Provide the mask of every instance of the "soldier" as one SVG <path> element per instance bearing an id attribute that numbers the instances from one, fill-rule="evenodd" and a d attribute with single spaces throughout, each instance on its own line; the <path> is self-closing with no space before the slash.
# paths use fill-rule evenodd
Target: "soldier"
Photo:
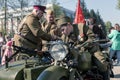
<path id="1" fill-rule="evenodd" d="M 76 39 L 74 32 L 73 34 L 74 29 L 73 31 L 73 25 L 71 23 L 71 19 L 67 16 L 60 16 L 62 17 L 58 18 L 57 23 L 58 30 L 56 31 L 56 35 L 60 37 L 61 37 L 61 38 L 64 42 L 68 42 L 73 41 L 73 42 L 76 41 L 77 37 Z"/>
<path id="2" fill-rule="evenodd" d="M 91 53 L 93 57 L 93 61 L 95 64 L 95 66 L 96 64 L 99 70 L 103 76 L 104 80 L 109 80 L 108 74 L 107 70 L 108 72 L 108 62 L 106 61 L 106 57 L 104 55 L 100 50 L 99 45 L 98 43 L 92 43 L 94 44 L 89 44 L 88 47 L 86 47 L 90 53 Z M 82 39 L 81 38 L 82 42 L 88 41 L 92 41 L 95 40 L 95 35 L 91 29 L 85 25 L 81 23 L 78 24 L 79 33 Z M 95 46 L 97 47 L 94 47 Z"/>
<path id="3" fill-rule="evenodd" d="M 89 25 L 90 23 L 89 27 L 91 28 L 97 39 L 105 39 L 106 37 L 102 30 L 96 23 L 96 19 L 94 18 L 89 18 Z"/>
<path id="4" fill-rule="evenodd" d="M 73 34 L 74 29 L 73 31 L 73 25 L 71 23 L 71 19 L 67 16 L 61 16 L 56 20 L 57 26 L 58 27 L 56 32 L 54 33 L 61 38 L 64 42 L 69 43 L 67 42 L 72 42 L 72 43 L 76 42 L 77 38 L 76 39 L 74 32 Z M 77 58 L 77 52 L 73 47 L 72 49 L 71 47 L 70 52 L 73 56 L 74 57 L 74 61 L 77 61 L 78 57 Z M 75 52 L 76 54 L 74 54 Z"/>
<path id="5" fill-rule="evenodd" d="M 16 46 L 18 46 L 26 48 L 33 50 L 37 49 L 37 45 L 41 42 L 41 39 L 47 40 L 49 41 L 55 39 L 56 39 L 56 37 L 46 33 L 41 29 L 41 23 L 39 21 L 45 12 L 46 7 L 44 6 L 38 5 L 34 5 L 32 13 L 26 16 L 22 21 L 19 26 L 18 33 L 14 35 L 14 41 Z"/>
<path id="6" fill-rule="evenodd" d="M 51 9 L 47 10 L 46 11 L 45 17 L 46 19 L 42 24 L 42 29 L 43 31 L 52 35 L 54 35 L 54 31 L 56 28 L 56 24 L 54 19 L 55 19 L 53 10 L 49 10 Z"/>
<path id="7" fill-rule="evenodd" d="M 46 19 L 42 24 L 42 30 L 45 32 L 54 36 L 56 34 L 54 34 L 57 27 L 57 26 L 54 19 L 56 18 L 54 18 L 54 14 L 53 10 L 48 9 L 47 11 L 46 9 L 45 19 Z M 46 50 L 48 48 L 44 45 L 42 46 L 42 50 Z M 42 39 L 42 43 L 45 44 L 47 41 L 43 40 Z"/>

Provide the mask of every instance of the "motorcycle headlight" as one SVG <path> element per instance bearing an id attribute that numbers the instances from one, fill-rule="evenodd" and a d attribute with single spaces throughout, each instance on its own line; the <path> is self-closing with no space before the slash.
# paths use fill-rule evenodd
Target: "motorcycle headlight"
<path id="1" fill-rule="evenodd" d="M 68 50 L 66 45 L 60 44 L 56 44 L 52 46 L 51 45 L 50 52 L 51 56 L 57 61 L 60 61 L 64 59 L 68 53 Z"/>

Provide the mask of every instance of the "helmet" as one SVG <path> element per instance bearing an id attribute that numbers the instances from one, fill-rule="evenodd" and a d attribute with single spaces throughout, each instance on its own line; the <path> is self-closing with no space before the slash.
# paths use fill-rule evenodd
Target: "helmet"
<path id="1" fill-rule="evenodd" d="M 62 16 L 58 18 L 57 21 L 57 26 L 60 27 L 64 24 L 71 23 L 71 21 L 69 17 L 67 16 Z"/>

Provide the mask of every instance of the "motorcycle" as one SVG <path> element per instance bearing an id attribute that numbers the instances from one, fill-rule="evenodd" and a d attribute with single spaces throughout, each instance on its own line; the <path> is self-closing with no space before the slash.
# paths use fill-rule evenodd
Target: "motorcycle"
<path id="1" fill-rule="evenodd" d="M 78 79 L 83 80 L 79 73 L 79 71 L 77 69 L 77 63 L 74 61 L 73 60 L 71 57 L 72 57 L 69 52 L 70 46 L 62 41 L 54 41 L 47 43 L 49 44 L 49 48 L 48 51 L 51 56 L 54 60 L 53 64 L 52 62 L 53 65 L 47 68 L 41 73 L 37 79 L 38 80 L 74 80 L 72 79 L 76 80 Z"/>
<path id="2" fill-rule="evenodd" d="M 103 80 L 101 75 L 99 73 L 96 66 L 93 67 L 92 62 L 91 55 L 90 53 L 86 51 L 82 51 L 82 49 L 79 53 L 78 48 L 78 47 L 76 47 L 71 43 L 64 43 L 63 41 L 59 41 L 59 40 L 57 41 L 52 41 L 48 43 L 47 42 L 48 47 L 48 51 L 40 51 L 40 52 L 31 50 L 21 47 L 16 46 L 14 45 L 15 52 L 12 56 L 8 58 L 6 56 L 6 60 L 5 65 L 0 66 L 0 80 Z M 18 58 L 21 59 L 23 60 L 21 60 L 9 63 L 9 61 L 15 57 L 19 52 L 24 53 L 26 53 Z M 70 53 L 72 52 L 70 51 L 75 50 L 77 53 L 78 51 L 77 56 L 79 58 L 75 59 L 77 57 L 73 57 L 73 54 Z M 87 42 L 84 43 L 79 46 L 79 49 L 80 48 L 85 46 L 85 45 L 89 43 Z M 42 58 L 38 56 L 39 54 L 39 52 L 41 56 L 41 52 L 42 53 Z M 34 56 L 32 57 L 28 56 L 28 54 Z M 6 76 L 7 75 L 9 76 Z"/>
<path id="3" fill-rule="evenodd" d="M 67 43 L 67 44 L 62 41 L 53 41 L 47 44 L 49 44 L 49 48 L 48 51 L 50 55 L 53 59 L 54 61 L 51 66 L 50 66 L 41 72 L 41 73 L 37 79 L 38 80 L 103 80 L 103 76 L 99 74 L 99 72 L 97 68 L 97 67 L 92 65 L 92 57 L 90 53 L 86 51 L 83 52 L 82 50 L 80 51 L 77 49 L 85 46 L 90 42 L 86 42 L 82 44 L 81 45 L 76 47 L 70 43 Z M 78 57 L 76 61 L 72 56 L 73 56 L 70 52 L 71 49 L 75 49 L 78 53 L 77 54 Z M 94 40 L 93 42 L 95 42 Z"/>

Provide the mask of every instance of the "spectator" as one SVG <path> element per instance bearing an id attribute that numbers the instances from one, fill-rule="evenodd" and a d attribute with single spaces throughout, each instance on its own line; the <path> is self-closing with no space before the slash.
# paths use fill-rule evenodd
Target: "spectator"
<path id="1" fill-rule="evenodd" d="M 109 40 L 110 38 L 112 42 L 112 44 L 110 52 L 110 58 L 112 61 L 113 54 L 114 56 L 116 52 L 117 58 L 118 62 L 117 60 L 117 65 L 120 65 L 120 28 L 119 24 L 115 24 L 114 28 L 116 29 L 114 30 L 112 30 L 110 34 L 108 36 Z"/>
<path id="2" fill-rule="evenodd" d="M 2 59 L 2 64 L 1 62 L 2 65 L 5 64 L 6 61 L 5 60 L 6 55 L 8 58 L 12 55 L 12 41 L 8 41 L 6 44 L 6 46 Z M 11 62 L 15 61 L 13 60 L 9 61 Z"/>
<path id="3" fill-rule="evenodd" d="M 114 31 L 114 27 L 110 27 L 112 28 L 109 28 L 109 32 L 110 34 L 113 29 Z"/>

